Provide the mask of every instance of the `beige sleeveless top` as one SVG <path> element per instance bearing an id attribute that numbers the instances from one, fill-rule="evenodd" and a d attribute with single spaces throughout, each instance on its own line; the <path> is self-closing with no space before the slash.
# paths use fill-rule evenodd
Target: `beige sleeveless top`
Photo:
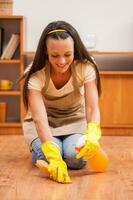
<path id="1" fill-rule="evenodd" d="M 43 96 L 44 103 L 46 107 L 48 118 L 50 128 L 53 135 L 53 136 L 57 136 L 66 135 L 74 133 L 79 133 L 84 134 L 85 132 L 85 124 L 86 122 L 85 117 L 85 113 L 84 90 L 84 83 L 88 81 L 94 80 L 96 77 L 95 71 L 93 67 L 89 64 L 88 66 L 84 66 L 84 65 L 80 63 L 80 67 L 78 63 L 74 63 L 71 67 L 72 75 L 68 82 L 60 89 L 56 89 L 50 77 L 50 68 L 49 64 L 46 65 L 42 71 L 45 73 L 45 81 L 41 80 L 40 84 L 42 88 L 41 89 Z M 29 111 L 26 116 L 23 125 L 24 135 L 27 143 L 30 145 L 33 140 L 38 137 L 34 122 L 32 119 L 32 115 L 30 111 Z M 32 82 L 30 79 L 28 89 L 32 89 L 34 88 L 39 90 L 39 88 L 35 87 L 30 81 Z M 86 76 L 88 75 L 83 75 L 83 70 L 90 75 Z M 78 75 L 78 67 L 80 68 L 80 72 Z M 84 68 L 86 67 L 87 69 L 82 69 L 82 67 Z M 53 91 L 53 95 L 52 93 L 51 91 Z M 42 79 L 44 78 L 43 76 Z"/>

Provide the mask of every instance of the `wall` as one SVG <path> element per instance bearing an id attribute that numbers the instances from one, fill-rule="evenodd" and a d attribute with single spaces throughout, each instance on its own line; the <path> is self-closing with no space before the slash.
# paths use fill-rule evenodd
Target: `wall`
<path id="1" fill-rule="evenodd" d="M 103 51 L 133 51 L 133 0 L 99 0 L 101 1 L 95 0 L 55 0 L 37 0 L 24 0 L 22 1 L 18 0 L 14 0 L 14 15 L 24 15 L 26 18 L 26 30 L 25 51 L 35 51 L 36 49 L 39 38 L 44 27 L 50 22 L 56 20 L 63 20 L 67 21 L 73 25 L 78 31 L 81 37 L 86 44 L 86 39 L 89 34 L 93 34 L 96 36 L 94 39 L 96 43 L 94 50 Z"/>

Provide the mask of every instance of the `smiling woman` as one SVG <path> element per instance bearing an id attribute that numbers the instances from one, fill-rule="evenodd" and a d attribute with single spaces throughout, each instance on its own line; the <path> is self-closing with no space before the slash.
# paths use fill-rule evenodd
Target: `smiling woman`
<path id="1" fill-rule="evenodd" d="M 72 183 L 68 174 L 67 167 L 73 169 L 82 169 L 87 163 L 86 157 L 91 157 L 95 155 L 100 147 L 99 140 L 101 136 L 100 123 L 100 117 L 98 101 L 98 94 L 100 94 L 100 86 L 99 73 L 96 65 L 88 53 L 81 40 L 78 33 L 73 26 L 63 21 L 56 21 L 47 25 L 42 34 L 40 39 L 33 63 L 29 71 L 26 72 L 23 90 L 23 97 L 25 106 L 28 108 L 28 112 L 23 124 L 23 129 L 26 141 L 29 145 L 31 149 L 33 162 L 35 163 L 39 160 L 45 160 L 48 164 L 48 169 L 50 176 L 50 178 L 58 182 L 65 183 Z M 77 155 L 75 148 L 78 140 L 81 138 L 84 133 L 86 137 L 84 145 Z"/>

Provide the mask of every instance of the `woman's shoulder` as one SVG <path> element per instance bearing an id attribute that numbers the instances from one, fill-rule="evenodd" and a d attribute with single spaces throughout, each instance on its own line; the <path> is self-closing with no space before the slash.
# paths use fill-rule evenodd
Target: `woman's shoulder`
<path id="1" fill-rule="evenodd" d="M 43 67 L 43 68 L 33 73 L 32 76 L 33 77 L 41 78 L 41 77 L 45 78 L 45 76 L 46 66 Z"/>
<path id="2" fill-rule="evenodd" d="M 85 62 L 78 61 L 80 60 L 75 60 L 74 63 L 76 69 L 79 70 L 87 68 L 92 68 L 93 67 L 94 69 L 94 64 L 88 60 L 83 61 Z"/>
<path id="3" fill-rule="evenodd" d="M 45 78 L 46 80 L 45 76 L 46 78 L 45 73 L 45 68 L 43 68 L 39 70 L 32 74 L 29 80 L 28 84 L 28 88 L 31 89 L 35 89 L 41 91 L 45 84 Z"/>
<path id="4" fill-rule="evenodd" d="M 80 79 L 84 80 L 84 79 L 88 73 L 91 73 L 93 71 L 95 74 L 95 69 L 94 64 L 89 61 L 85 61 L 83 62 L 79 61 L 75 61 L 74 64 L 75 69 L 76 73 L 76 75 L 80 77 Z"/>

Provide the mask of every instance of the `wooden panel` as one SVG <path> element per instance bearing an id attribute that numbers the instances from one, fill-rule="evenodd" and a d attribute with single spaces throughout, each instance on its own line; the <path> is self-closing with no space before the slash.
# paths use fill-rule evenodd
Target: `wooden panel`
<path id="1" fill-rule="evenodd" d="M 15 127 L 10 127 L 10 125 L 7 127 L 0 127 L 0 135 L 18 135 L 23 133 L 22 130 L 22 128 L 21 127 L 13 126 Z"/>
<path id="2" fill-rule="evenodd" d="M 9 123 L 5 122 L 7 123 L 0 123 L 0 135 L 5 135 L 9 134 L 11 135 L 14 134 L 12 135 L 17 134 L 22 134 L 22 130 L 21 123 L 15 123 L 7 122 Z"/>
<path id="3" fill-rule="evenodd" d="M 133 98 L 133 75 L 120 75 L 114 74 L 116 75 L 111 74 L 107 74 L 105 75 L 101 75 L 102 89 L 102 94 L 100 99 L 101 117 L 101 122 L 103 126 L 114 125 L 119 125 L 124 127 L 124 125 L 128 125 L 133 126 L 133 114 L 132 110 Z"/>
<path id="4" fill-rule="evenodd" d="M 102 135 L 115 136 L 133 136 L 133 128 L 129 128 L 128 126 L 123 128 L 120 127 L 120 124 L 117 128 L 114 124 L 113 126 L 109 125 L 110 126 L 104 125 L 106 126 L 101 125 L 102 133 Z"/>

